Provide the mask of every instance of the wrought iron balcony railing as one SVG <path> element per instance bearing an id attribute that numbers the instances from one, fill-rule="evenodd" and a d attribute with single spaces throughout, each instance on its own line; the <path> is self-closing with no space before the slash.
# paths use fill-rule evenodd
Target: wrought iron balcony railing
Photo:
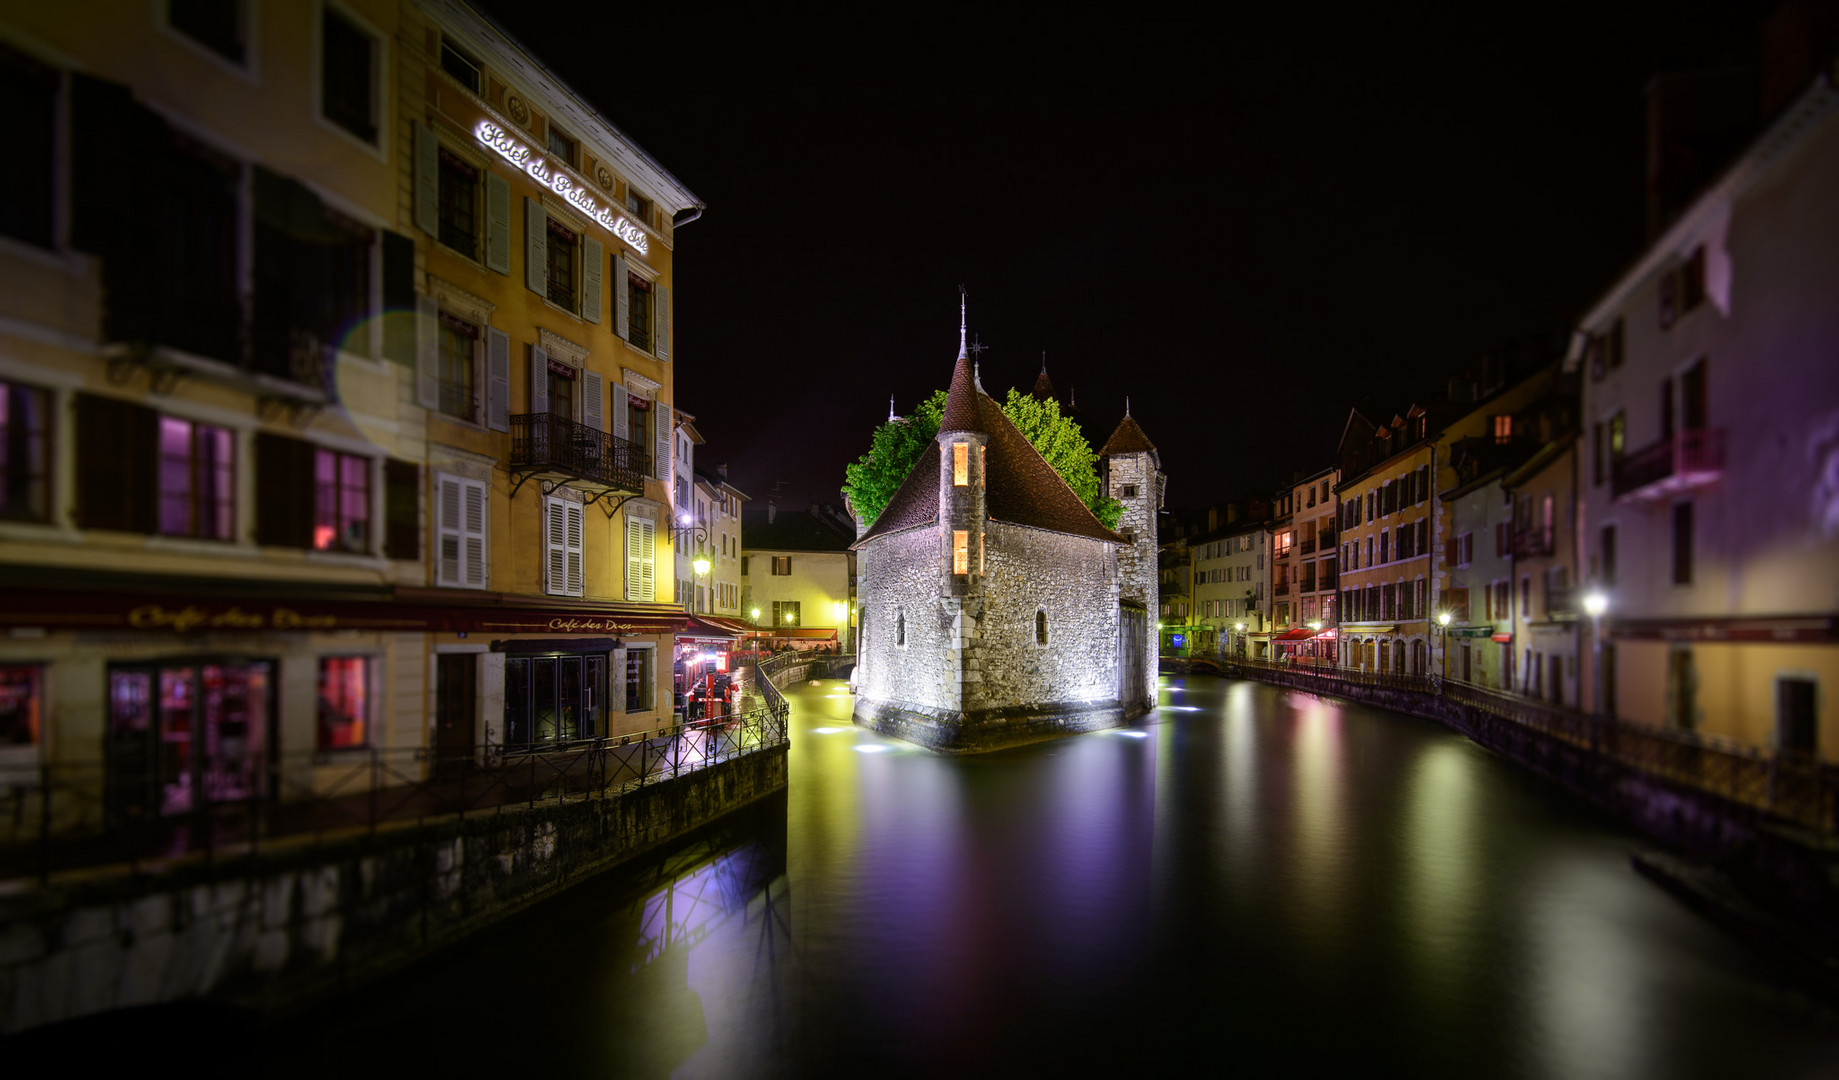
<path id="1" fill-rule="evenodd" d="M 1550 556 L 1554 549 L 1554 534 L 1538 527 L 1514 532 L 1511 538 L 1512 553 L 1515 558 L 1522 559 L 1536 558 Z"/>
<path id="2" fill-rule="evenodd" d="M 1649 501 L 1667 498 L 1716 481 L 1723 471 L 1725 451 L 1725 429 L 1698 428 L 1680 431 L 1615 462 L 1612 468 L 1612 491 L 1616 500 Z"/>
<path id="3" fill-rule="evenodd" d="M 650 457 L 642 447 L 608 433 L 551 413 L 519 414 L 511 417 L 511 469 L 528 474 L 556 474 L 608 488 L 641 493 L 650 470 Z"/>

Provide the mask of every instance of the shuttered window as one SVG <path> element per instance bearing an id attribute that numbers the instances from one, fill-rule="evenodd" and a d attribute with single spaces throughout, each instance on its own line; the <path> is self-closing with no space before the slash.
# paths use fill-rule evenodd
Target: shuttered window
<path id="1" fill-rule="evenodd" d="M 445 586 L 483 589 L 487 584 L 487 492 L 484 484 L 478 481 L 446 474 L 437 474 L 436 514 L 437 518 L 437 583 Z"/>
<path id="2" fill-rule="evenodd" d="M 421 559 L 420 542 L 420 467 L 414 463 L 388 458 L 384 464 L 385 504 L 385 554 L 392 559 L 415 561 Z"/>
<path id="3" fill-rule="evenodd" d="M 312 443 L 262 431 L 255 438 L 256 496 L 256 541 L 262 545 L 307 548 L 313 547 L 314 532 L 317 449 Z"/>
<path id="4" fill-rule="evenodd" d="M 80 392 L 77 397 L 77 431 L 76 435 L 78 518 L 83 527 L 111 529 L 151 534 L 157 530 L 159 485 L 158 414 L 138 404 Z"/>
<path id="5" fill-rule="evenodd" d="M 545 589 L 551 595 L 583 596 L 583 508 L 580 504 L 557 498 L 550 498 L 545 501 L 545 548 L 546 560 Z"/>
<path id="6" fill-rule="evenodd" d="M 651 520 L 628 517 L 626 533 L 627 579 L 627 599 L 634 601 L 653 601 L 655 597 L 655 586 L 653 560 L 655 525 Z"/>

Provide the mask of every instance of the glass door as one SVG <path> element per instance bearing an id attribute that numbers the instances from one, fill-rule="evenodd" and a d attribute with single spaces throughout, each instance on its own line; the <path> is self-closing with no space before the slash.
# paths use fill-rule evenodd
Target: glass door
<path id="1" fill-rule="evenodd" d="M 269 754 L 272 743 L 272 664 L 266 660 L 114 666 L 109 672 L 108 785 L 111 818 L 118 821 L 137 817 L 179 815 L 217 803 L 264 797 L 268 792 Z"/>

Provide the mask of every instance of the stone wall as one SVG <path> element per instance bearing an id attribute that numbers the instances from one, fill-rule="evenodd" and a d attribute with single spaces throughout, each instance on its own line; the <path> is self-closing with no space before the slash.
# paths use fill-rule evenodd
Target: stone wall
<path id="1" fill-rule="evenodd" d="M 1140 452 L 1110 456 L 1107 460 L 1109 493 L 1125 506 L 1116 530 L 1136 538 L 1133 544 L 1120 546 L 1117 557 L 1119 599 L 1142 604 L 1150 614 L 1145 633 L 1145 671 L 1144 700 L 1155 701 L 1155 658 L 1159 652 L 1159 636 L 1154 624 L 1159 600 L 1158 531 L 1157 526 L 1161 477 L 1151 454 Z M 1137 495 L 1123 499 L 1119 494 L 1127 483 L 1136 485 Z"/>
<path id="2" fill-rule="evenodd" d="M 956 668 L 950 663 L 956 613 L 940 596 L 942 546 L 936 528 L 925 527 L 881 537 L 870 542 L 861 552 L 858 591 L 865 615 L 862 652 L 858 656 L 858 693 L 861 698 L 908 702 L 930 709 L 955 711 L 961 707 Z M 901 616 L 905 619 L 905 645 L 899 644 Z"/>
<path id="3" fill-rule="evenodd" d="M 619 796 L 545 804 L 343 838 L 291 849 L 279 846 L 249 860 L 183 863 L 155 873 L 85 880 L 0 899 L 0 1036 L 109 1009 L 198 999 L 261 1009 L 298 1007 L 394 969 L 597 873 L 785 788 L 788 779 L 786 746 L 748 755 Z"/>
<path id="4" fill-rule="evenodd" d="M 1113 558 L 1101 541 L 991 521 L 987 582 L 978 618 L 965 620 L 967 632 L 964 644 L 965 713 L 972 714 L 1027 705 L 1087 706 L 1116 701 L 1119 611 Z M 1048 643 L 1037 643 L 1036 612 L 1046 612 Z"/>

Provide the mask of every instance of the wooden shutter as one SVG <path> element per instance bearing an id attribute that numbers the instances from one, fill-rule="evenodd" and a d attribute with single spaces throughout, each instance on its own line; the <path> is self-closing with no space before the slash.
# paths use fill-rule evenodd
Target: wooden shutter
<path id="1" fill-rule="evenodd" d="M 581 315 L 586 321 L 598 324 L 602 319 L 603 291 L 604 245 L 599 241 L 590 237 L 584 237 L 582 242 Z"/>
<path id="2" fill-rule="evenodd" d="M 628 273 L 623 253 L 616 253 L 614 264 L 614 279 L 612 285 L 615 302 L 615 332 L 621 340 L 629 340 L 630 300 L 628 282 Z"/>
<path id="3" fill-rule="evenodd" d="M 604 430 L 604 380 L 601 374 L 590 371 L 584 371 L 582 381 L 582 424 L 599 432 Z"/>
<path id="4" fill-rule="evenodd" d="M 627 522 L 627 599 L 634 601 L 653 601 L 655 585 L 653 561 L 654 552 L 655 524 L 647 519 L 628 517 Z"/>
<path id="5" fill-rule="evenodd" d="M 487 426 L 492 430 L 509 432 L 510 401 L 509 396 L 510 339 L 506 332 L 493 328 L 487 328 L 487 376 L 486 380 L 487 398 Z"/>
<path id="6" fill-rule="evenodd" d="M 462 518 L 463 482 L 460 478 L 442 475 L 437 479 L 437 569 L 436 580 L 439 585 L 456 586 L 461 584 L 463 572 Z"/>
<path id="7" fill-rule="evenodd" d="M 623 440 L 629 439 L 628 411 L 629 407 L 627 390 L 622 383 L 616 382 L 611 385 L 609 396 L 609 406 L 611 410 L 611 421 L 610 430 L 617 437 Z"/>
<path id="8" fill-rule="evenodd" d="M 570 504 L 560 498 L 546 498 L 544 505 L 545 533 L 545 592 L 554 595 L 568 595 L 567 578 L 567 508 Z"/>
<path id="9" fill-rule="evenodd" d="M 433 297 L 416 296 L 415 349 L 417 403 L 427 409 L 437 409 L 439 402 L 438 357 L 438 303 Z"/>
<path id="10" fill-rule="evenodd" d="M 421 558 L 419 526 L 420 468 L 413 463 L 390 458 L 384 461 L 385 513 L 385 555 L 391 559 L 416 561 Z"/>
<path id="11" fill-rule="evenodd" d="M 654 299 L 656 331 L 655 336 L 655 353 L 658 360 L 665 361 L 669 360 L 670 328 L 671 313 L 670 304 L 670 289 L 660 284 L 654 287 Z"/>
<path id="12" fill-rule="evenodd" d="M 488 268 L 498 273 L 508 275 L 510 270 L 511 229 L 510 225 L 511 201 L 508 180 L 487 169 L 486 176 L 486 208 L 487 224 L 486 263 Z"/>
<path id="13" fill-rule="evenodd" d="M 530 391 L 531 413 L 542 414 L 549 412 L 549 402 L 547 385 L 548 361 L 546 350 L 534 344 L 530 348 Z"/>
<path id="14" fill-rule="evenodd" d="M 101 528 L 146 533 L 157 532 L 159 486 L 158 463 L 158 414 L 153 410 L 123 400 L 84 393 L 77 394 L 77 469 L 78 521 L 84 528 Z"/>
<path id="15" fill-rule="evenodd" d="M 478 481 L 462 480 L 462 500 L 461 533 L 464 565 L 463 582 L 467 587 L 482 588 L 487 584 L 486 556 L 487 552 L 486 487 Z"/>
<path id="16" fill-rule="evenodd" d="M 671 424 L 671 408 L 661 402 L 654 402 L 654 409 L 656 413 L 656 445 L 657 459 L 656 477 L 669 488 L 671 479 L 671 454 L 674 435 Z"/>
<path id="17" fill-rule="evenodd" d="M 526 197 L 526 240 L 525 251 L 527 288 L 541 295 L 547 296 L 547 214 L 538 200 Z"/>
<path id="18" fill-rule="evenodd" d="M 568 596 L 582 596 L 584 591 L 583 522 L 583 506 L 573 502 L 565 504 L 565 553 L 566 585 Z"/>
<path id="19" fill-rule="evenodd" d="M 260 431 L 255 438 L 256 466 L 256 542 L 266 545 L 305 548 L 312 547 L 316 486 L 315 457 L 317 448 L 304 440 Z"/>
<path id="20" fill-rule="evenodd" d="M 416 307 L 414 259 L 414 242 L 408 237 L 386 230 L 382 234 L 382 301 L 384 310 L 383 345 L 384 357 L 406 366 L 416 363 L 416 348 L 414 312 Z"/>
<path id="21" fill-rule="evenodd" d="M 439 151 L 438 140 L 432 129 L 424 121 L 416 120 L 414 124 L 414 145 L 415 163 L 414 186 L 414 214 L 417 227 L 430 235 L 439 235 Z"/>

